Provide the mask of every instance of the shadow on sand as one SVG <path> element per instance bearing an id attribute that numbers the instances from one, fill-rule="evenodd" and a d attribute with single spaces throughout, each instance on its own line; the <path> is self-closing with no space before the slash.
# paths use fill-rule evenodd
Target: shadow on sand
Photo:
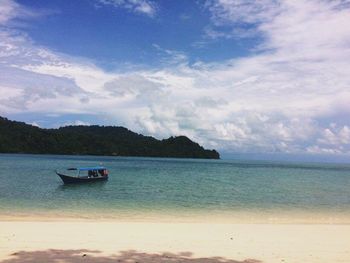
<path id="1" fill-rule="evenodd" d="M 183 263 L 262 263 L 262 261 L 252 259 L 248 259 L 241 261 L 226 259 L 221 257 L 199 258 L 194 258 L 191 252 L 184 252 L 176 254 L 171 253 L 155 254 L 144 253 L 135 251 L 136 250 L 123 251 L 116 255 L 106 256 L 100 255 L 101 251 L 93 250 L 87 250 L 83 249 L 79 250 L 52 250 L 36 251 L 20 251 L 12 254 L 10 258 L 2 261 L 0 263 L 64 263 L 81 263 L 79 262 L 88 263 L 132 263 L 176 263 L 180 262 Z"/>

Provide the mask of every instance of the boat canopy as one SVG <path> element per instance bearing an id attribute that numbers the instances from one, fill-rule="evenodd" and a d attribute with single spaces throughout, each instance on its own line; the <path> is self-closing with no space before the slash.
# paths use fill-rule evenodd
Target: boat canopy
<path id="1" fill-rule="evenodd" d="M 71 168 L 67 169 L 69 170 L 73 170 L 84 171 L 99 170 L 106 170 L 106 168 L 102 166 L 97 166 L 95 167 L 87 167 Z"/>

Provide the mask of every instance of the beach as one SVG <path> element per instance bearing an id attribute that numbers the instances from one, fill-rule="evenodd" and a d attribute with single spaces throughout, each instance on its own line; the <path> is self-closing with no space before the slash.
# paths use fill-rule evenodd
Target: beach
<path id="1" fill-rule="evenodd" d="M 0 263 L 16 263 L 135 262 L 210 262 L 251 263 L 304 262 L 319 263 L 350 262 L 350 202 L 349 185 L 350 164 L 318 164 L 212 160 L 193 160 L 142 158 L 124 158 L 72 156 L 1 155 L 0 164 L 3 168 L 0 172 Z M 110 176 L 108 182 L 102 184 L 64 185 L 52 170 L 61 167 L 90 166 L 101 162 L 109 168 Z M 10 178 L 11 168 L 19 162 L 21 166 Z"/>
<path id="2" fill-rule="evenodd" d="M 316 262 L 350 262 L 350 225 L 314 224 L 246 224 L 188 223 L 124 222 L 108 221 L 22 221 L 0 221 L 0 263 L 39 262 L 201 262 L 212 262 L 249 263 L 266 262 L 270 263 L 279 262 Z"/>
<path id="3" fill-rule="evenodd" d="M 263 1 L 225 0 L 82 0 L 78 1 L 42 0 L 0 0 L 0 263 L 350 263 L 350 0 Z"/>

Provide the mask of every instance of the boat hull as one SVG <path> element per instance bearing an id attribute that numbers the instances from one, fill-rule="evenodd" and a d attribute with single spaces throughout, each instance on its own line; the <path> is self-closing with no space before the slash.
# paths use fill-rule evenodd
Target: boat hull
<path id="1" fill-rule="evenodd" d="M 108 176 L 90 177 L 75 177 L 69 176 L 56 172 L 56 173 L 62 180 L 64 184 L 73 184 L 84 183 L 97 182 L 104 181 L 108 180 Z"/>

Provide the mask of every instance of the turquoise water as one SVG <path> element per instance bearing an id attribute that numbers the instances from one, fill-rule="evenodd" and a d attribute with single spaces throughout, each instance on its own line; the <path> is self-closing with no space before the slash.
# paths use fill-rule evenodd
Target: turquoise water
<path id="1" fill-rule="evenodd" d="M 146 215 L 159 214 L 169 214 L 173 216 L 208 215 L 212 214 L 221 215 L 243 213 L 305 212 L 319 212 L 331 214 L 350 214 L 350 164 L 291 163 L 247 161 L 143 158 L 99 157 L 87 156 L 23 155 L 9 155 L 1 154 L 0 159 L 0 216 L 21 215 L 26 216 L 48 214 L 65 217 L 108 218 L 141 218 Z M 79 166 L 94 166 L 102 163 L 110 172 L 109 182 L 80 185 L 63 185 L 59 177 L 54 173 L 54 169 Z"/>

